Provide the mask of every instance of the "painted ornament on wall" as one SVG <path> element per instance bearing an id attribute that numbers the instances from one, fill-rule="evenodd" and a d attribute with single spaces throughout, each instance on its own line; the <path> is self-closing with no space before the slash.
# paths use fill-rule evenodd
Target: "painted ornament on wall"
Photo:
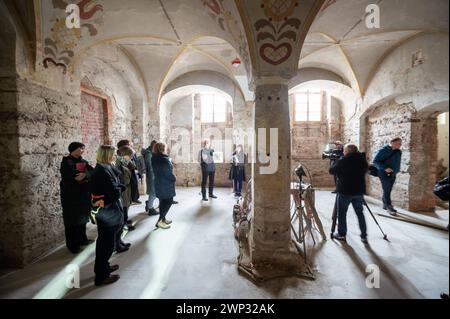
<path id="1" fill-rule="evenodd" d="M 232 39 L 238 46 L 238 52 L 245 66 L 248 67 L 250 64 L 250 60 L 248 50 L 248 45 L 245 36 L 239 26 L 239 23 L 230 11 L 225 9 L 223 4 L 223 0 L 201 0 L 203 4 L 208 10 L 208 12 L 212 19 L 214 19 L 221 29 L 231 35 Z"/>
<path id="2" fill-rule="evenodd" d="M 83 0 L 77 3 L 80 15 L 80 28 L 67 28 L 66 21 L 67 16 L 66 9 L 70 3 L 63 0 L 52 0 L 52 8 L 56 12 L 56 16 L 51 22 L 44 41 L 44 55 L 43 64 L 46 69 L 51 64 L 60 68 L 65 75 L 69 64 L 74 55 L 74 53 L 82 40 L 83 36 L 92 37 L 98 35 L 98 26 L 103 23 L 103 5 L 98 4 L 99 0 Z"/>
<path id="3" fill-rule="evenodd" d="M 271 65 L 276 66 L 286 62 L 291 57 L 297 38 L 297 34 L 302 22 L 298 18 L 292 17 L 299 4 L 297 0 L 262 0 L 261 7 L 264 12 L 265 18 L 257 20 L 254 25 L 256 32 L 256 40 L 259 45 L 259 54 L 262 59 Z"/>

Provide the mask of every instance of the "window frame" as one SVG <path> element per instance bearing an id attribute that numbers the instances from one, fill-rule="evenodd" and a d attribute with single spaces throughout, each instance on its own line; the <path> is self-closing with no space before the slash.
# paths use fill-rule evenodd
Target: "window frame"
<path id="1" fill-rule="evenodd" d="M 226 125 L 228 122 L 228 104 L 226 98 L 220 97 L 224 101 L 225 105 L 224 115 L 225 115 L 224 121 L 216 121 L 216 98 L 220 96 L 216 94 L 201 94 L 200 104 L 200 113 L 201 111 L 200 118 L 201 124 L 208 125 L 213 125 L 211 124 L 220 125 Z M 203 121 L 203 97 L 208 95 L 213 97 L 212 114 L 212 122 L 207 121 Z"/>
<path id="2" fill-rule="evenodd" d="M 323 122 L 323 92 L 321 91 L 314 91 L 306 90 L 308 91 L 298 92 L 294 93 L 294 123 L 307 123 L 319 123 Z M 302 120 L 297 120 L 297 114 L 298 110 L 297 106 L 298 106 L 297 102 L 299 94 L 300 95 L 306 95 L 307 97 L 307 119 L 306 121 Z M 310 120 L 311 111 L 310 98 L 311 95 L 319 95 L 320 99 L 319 105 L 320 109 L 320 120 Z"/>

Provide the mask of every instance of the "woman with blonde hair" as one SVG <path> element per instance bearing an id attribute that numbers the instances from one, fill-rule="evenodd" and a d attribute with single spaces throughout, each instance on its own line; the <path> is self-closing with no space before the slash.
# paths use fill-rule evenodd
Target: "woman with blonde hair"
<path id="1" fill-rule="evenodd" d="M 114 146 L 104 145 L 97 150 L 97 164 L 94 170 L 91 180 L 91 188 L 94 207 L 104 207 L 110 214 L 108 220 L 103 221 L 97 220 L 98 232 L 98 236 L 96 246 L 96 256 L 94 269 L 95 275 L 95 285 L 99 286 L 116 282 L 121 277 L 118 275 L 111 275 L 111 273 L 119 269 L 118 265 L 110 266 L 109 261 L 114 251 L 117 233 L 119 232 L 123 221 L 123 211 L 121 201 L 121 196 L 125 188 L 120 182 L 119 177 L 120 173 L 114 165 L 116 158 Z"/>
<path id="2" fill-rule="evenodd" d="M 151 160 L 155 179 L 154 182 L 156 196 L 159 200 L 160 217 L 156 225 L 157 228 L 166 229 L 170 228 L 171 221 L 165 218 L 168 212 L 173 203 L 173 199 L 176 195 L 175 188 L 176 177 L 173 173 L 173 167 L 170 159 L 167 153 L 167 146 L 163 143 L 157 143 L 154 148 L 155 151 Z"/>

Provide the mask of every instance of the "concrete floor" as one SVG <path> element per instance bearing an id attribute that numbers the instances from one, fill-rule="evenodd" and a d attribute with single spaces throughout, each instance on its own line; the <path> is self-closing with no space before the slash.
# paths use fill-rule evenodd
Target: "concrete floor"
<path id="1" fill-rule="evenodd" d="M 0 298 L 175 298 L 188 299 L 241 298 L 245 299 L 262 298 L 439 298 L 440 292 L 449 291 L 449 241 L 448 232 L 378 216 L 378 220 L 389 237 L 390 242 L 385 241 L 370 216 L 366 214 L 369 230 L 370 247 L 365 247 L 359 240 L 359 232 L 353 210 L 349 212 L 349 228 L 348 245 L 330 240 L 309 246 L 308 252 L 315 269 L 317 279 L 313 281 L 292 277 L 256 285 L 238 273 L 236 265 L 238 246 L 234 239 L 231 218 L 232 207 L 234 200 L 228 189 L 217 189 L 218 200 L 202 204 L 197 188 L 179 189 L 177 199 L 181 203 L 173 207 L 168 216 L 175 222 L 170 230 L 154 230 L 156 217 L 147 217 L 143 211 L 143 206 L 133 206 L 130 213 L 132 218 L 137 221 L 137 230 L 127 234 L 125 240 L 133 244 L 131 250 L 125 253 L 113 256 L 112 263 L 120 264 L 120 280 L 112 285 L 98 288 L 93 285 L 94 244 L 88 247 L 78 256 L 70 255 L 63 246 L 25 269 L 10 272 L 0 277 Z M 330 226 L 334 196 L 325 190 L 316 194 L 316 205 L 327 232 Z M 80 265 L 80 289 L 66 289 L 66 267 L 70 264 Z M 370 289 L 366 287 L 366 267 L 372 263 L 381 269 L 380 288 Z M 448 221 L 448 210 L 421 217 L 439 225 L 446 225 Z M 374 212 L 382 212 L 378 201 L 369 200 Z M 90 237 L 95 238 L 95 227 L 90 227 Z M 422 216 L 402 211 L 406 216 Z"/>

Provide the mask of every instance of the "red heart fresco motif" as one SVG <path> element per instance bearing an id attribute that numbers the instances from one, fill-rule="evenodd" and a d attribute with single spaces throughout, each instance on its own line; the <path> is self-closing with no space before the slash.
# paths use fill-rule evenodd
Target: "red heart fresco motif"
<path id="1" fill-rule="evenodd" d="M 221 9 L 219 3 L 218 4 L 217 0 L 203 0 L 204 5 L 208 6 L 216 15 L 219 15 L 221 13 Z"/>
<path id="2" fill-rule="evenodd" d="M 280 64 L 284 62 L 289 59 L 292 53 L 292 46 L 288 43 L 283 43 L 277 46 L 270 44 L 265 44 L 261 46 L 260 50 L 260 54 L 264 61 L 270 64 L 275 66 Z"/>

